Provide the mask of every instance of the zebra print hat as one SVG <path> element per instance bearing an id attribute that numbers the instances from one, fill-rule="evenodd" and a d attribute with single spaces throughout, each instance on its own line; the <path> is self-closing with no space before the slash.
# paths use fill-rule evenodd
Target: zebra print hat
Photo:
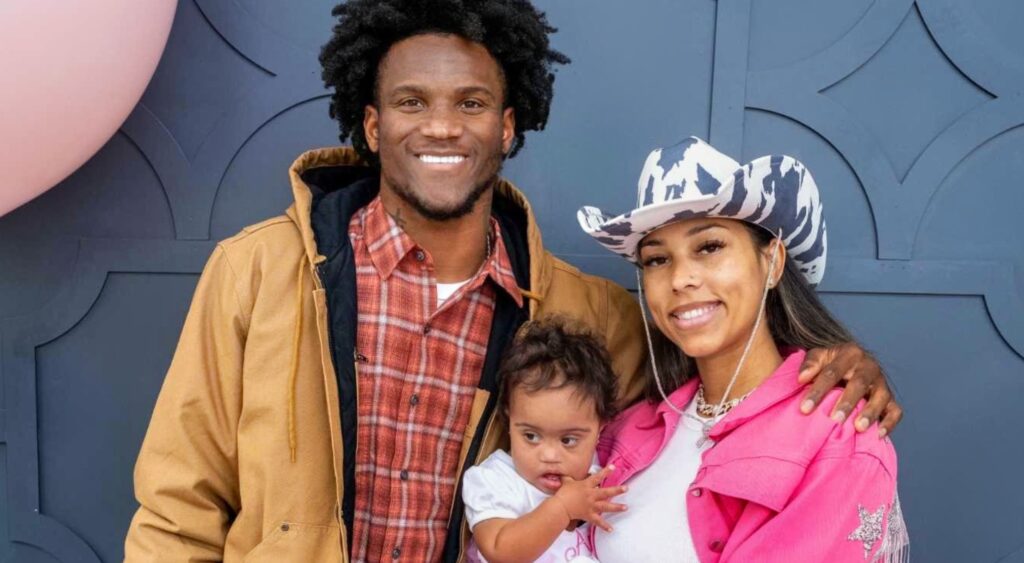
<path id="1" fill-rule="evenodd" d="M 637 209 L 612 218 L 595 207 L 585 206 L 579 210 L 577 216 L 581 228 L 608 249 L 634 263 L 638 261 L 637 246 L 646 235 L 668 223 L 698 217 L 715 217 L 742 220 L 761 227 L 774 234 L 780 233 L 785 247 L 809 284 L 816 285 L 823 277 L 826 261 L 826 229 L 817 187 L 810 173 L 800 162 L 789 156 L 763 156 L 743 166 L 696 137 L 689 137 L 677 145 L 652 151 L 646 161 L 638 183 Z"/>

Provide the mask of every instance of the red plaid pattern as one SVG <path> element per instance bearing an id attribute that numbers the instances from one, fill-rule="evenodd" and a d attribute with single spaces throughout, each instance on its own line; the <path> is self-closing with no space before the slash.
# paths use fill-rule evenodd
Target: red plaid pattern
<path id="1" fill-rule="evenodd" d="M 356 453 L 356 491 L 352 551 L 353 561 L 436 561 L 441 555 L 457 476 L 462 440 L 485 355 L 494 309 L 497 287 L 507 292 L 521 305 L 522 301 L 496 221 L 491 219 L 493 252 L 473 278 L 437 309 L 436 285 L 430 256 L 416 245 L 385 210 L 378 197 L 353 217 L 348 230 L 354 247 L 357 281 L 358 322 L 357 339 L 358 427 Z"/>

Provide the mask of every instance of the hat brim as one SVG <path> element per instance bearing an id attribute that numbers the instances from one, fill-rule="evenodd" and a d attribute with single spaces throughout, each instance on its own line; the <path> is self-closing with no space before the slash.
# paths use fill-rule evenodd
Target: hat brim
<path id="1" fill-rule="evenodd" d="M 709 210 L 714 209 L 721 202 L 723 193 L 731 192 L 731 186 L 716 193 L 697 198 L 672 200 L 642 207 L 615 217 L 609 217 L 598 208 L 586 206 L 578 210 L 577 217 L 582 229 L 608 250 L 634 263 L 638 262 L 637 248 L 641 240 L 652 232 L 666 225 L 691 218 L 714 216 Z"/>

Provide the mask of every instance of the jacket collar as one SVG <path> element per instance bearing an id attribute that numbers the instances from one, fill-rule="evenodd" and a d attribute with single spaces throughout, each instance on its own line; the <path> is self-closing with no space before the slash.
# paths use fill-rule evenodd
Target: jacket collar
<path id="1" fill-rule="evenodd" d="M 317 168 L 338 167 L 364 169 L 367 177 L 373 174 L 352 148 L 332 148 L 311 150 L 302 154 L 294 161 L 289 170 L 289 174 L 294 202 L 285 213 L 296 225 L 299 230 L 307 259 L 314 265 L 319 264 L 327 258 L 318 251 L 311 214 L 314 202 L 314 190 L 302 176 L 306 173 Z"/>
<path id="2" fill-rule="evenodd" d="M 768 379 L 762 382 L 749 397 L 734 408 L 718 423 L 713 427 L 709 435 L 713 440 L 717 440 L 724 435 L 778 403 L 792 396 L 803 388 L 803 384 L 798 381 L 799 370 L 806 354 L 805 350 L 797 349 L 785 349 L 781 351 L 784 359 Z"/>
<path id="3" fill-rule="evenodd" d="M 315 199 L 323 196 L 325 188 L 342 189 L 363 179 L 376 184 L 379 180 L 379 173 L 367 165 L 351 147 L 332 147 L 311 150 L 302 154 L 293 162 L 289 172 L 294 202 L 285 213 L 296 225 L 300 233 L 307 258 L 313 266 L 326 260 L 331 249 L 319 248 L 313 227 L 312 215 Z M 544 250 L 540 231 L 529 203 L 521 192 L 513 184 L 500 177 L 495 187 L 493 213 L 501 223 L 508 212 L 516 212 L 525 217 L 525 229 L 529 268 L 529 278 L 520 282 L 522 294 L 534 300 L 544 299 L 551 281 L 551 265 L 549 260 L 543 260 Z M 310 177 L 319 177 L 325 180 L 314 186 Z M 536 303 L 531 303 L 531 310 L 536 307 Z M 503 232 L 509 230 L 502 225 Z"/>
<path id="4" fill-rule="evenodd" d="M 792 348 L 782 349 L 783 361 L 769 377 L 759 385 L 751 395 L 734 408 L 711 429 L 709 436 L 716 441 L 726 434 L 772 406 L 790 397 L 804 387 L 797 379 L 799 369 L 806 354 L 804 350 Z M 681 416 L 664 401 L 641 420 L 637 421 L 636 426 L 641 429 L 650 429 L 659 424 L 674 427 Z M 694 377 L 668 396 L 669 402 L 681 411 L 694 398 L 700 382 L 699 377 Z"/>

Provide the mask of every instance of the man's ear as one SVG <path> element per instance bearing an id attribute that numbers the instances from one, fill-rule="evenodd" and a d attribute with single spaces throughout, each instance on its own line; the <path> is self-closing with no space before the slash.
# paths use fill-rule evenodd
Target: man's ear
<path id="1" fill-rule="evenodd" d="M 370 150 L 374 153 L 379 153 L 379 112 L 377 108 L 371 104 L 364 107 L 364 115 L 363 126 L 365 139 Z"/>
<path id="2" fill-rule="evenodd" d="M 514 108 L 508 107 L 503 110 L 502 123 L 502 143 L 503 153 L 507 155 L 511 149 L 515 133 L 515 119 Z"/>

